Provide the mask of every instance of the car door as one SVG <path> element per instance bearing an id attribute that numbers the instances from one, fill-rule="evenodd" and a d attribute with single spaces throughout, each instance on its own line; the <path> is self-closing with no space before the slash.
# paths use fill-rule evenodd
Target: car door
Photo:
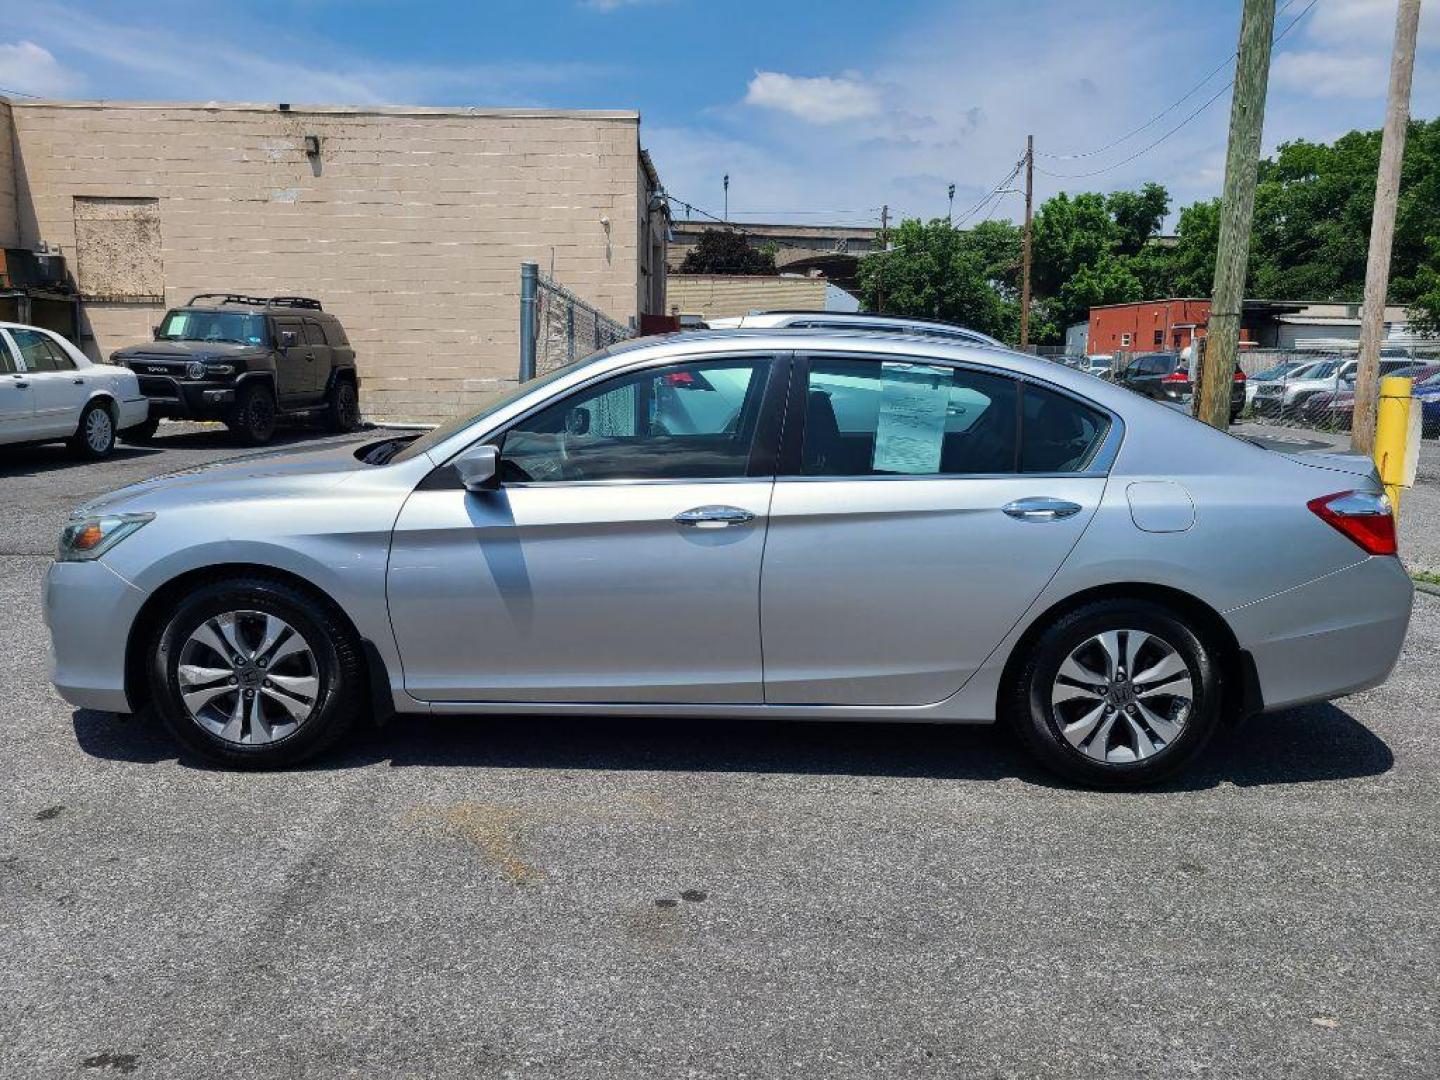
<path id="1" fill-rule="evenodd" d="M 31 381 L 19 364 L 9 338 L 5 331 L 0 331 L 0 444 L 20 441 L 30 436 L 34 430 L 34 395 Z"/>
<path id="2" fill-rule="evenodd" d="M 303 319 L 295 316 L 275 316 L 274 320 L 276 341 L 276 361 L 277 396 L 282 403 L 292 407 L 301 403 L 313 395 L 315 361 L 312 347 L 307 338 Z M 286 341 L 292 342 L 288 347 Z"/>
<path id="3" fill-rule="evenodd" d="M 773 477 L 773 444 L 785 361 L 772 355 L 691 360 L 611 376 L 524 417 L 499 436 L 501 484 L 496 491 L 472 493 L 460 486 L 453 468 L 438 469 L 405 503 L 395 527 L 386 591 L 410 695 L 429 701 L 644 703 L 759 703 L 763 695 L 759 629 L 759 577 Z"/>
<path id="4" fill-rule="evenodd" d="M 766 703 L 894 706 L 931 704 L 954 694 L 1010 631 L 1069 554 L 1096 510 L 1106 483 L 1104 463 L 1118 420 L 1067 393 L 979 367 L 929 360 L 821 355 L 797 358 L 760 584 Z"/>
<path id="5" fill-rule="evenodd" d="M 14 328 L 10 332 L 19 352 L 34 399 L 33 434 L 43 437 L 69 436 L 77 429 L 80 413 L 90 394 L 86 378 L 69 355 L 42 330 Z"/>
<path id="6" fill-rule="evenodd" d="M 331 348 L 327 342 L 321 325 L 315 319 L 305 318 L 304 329 L 307 346 L 308 392 L 315 400 L 323 395 L 326 390 L 331 366 Z"/>

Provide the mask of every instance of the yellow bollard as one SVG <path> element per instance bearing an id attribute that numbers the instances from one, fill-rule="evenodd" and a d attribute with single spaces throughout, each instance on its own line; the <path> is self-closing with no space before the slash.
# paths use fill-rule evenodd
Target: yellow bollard
<path id="1" fill-rule="evenodd" d="M 1403 376 L 1389 376 L 1381 379 L 1373 457 L 1397 518 L 1399 514 L 1402 487 L 1410 482 L 1407 476 L 1407 442 L 1410 426 L 1410 412 L 1413 404 L 1411 379 Z"/>

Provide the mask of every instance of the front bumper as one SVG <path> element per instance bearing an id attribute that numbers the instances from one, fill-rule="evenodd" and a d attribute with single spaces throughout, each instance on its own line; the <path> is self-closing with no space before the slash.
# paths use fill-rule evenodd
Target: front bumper
<path id="1" fill-rule="evenodd" d="M 1396 663 L 1407 631 L 1413 600 L 1413 584 L 1398 558 L 1372 556 L 1354 565 L 1279 594 L 1230 611 L 1224 615 L 1240 645 L 1254 660 L 1265 711 L 1343 696 L 1384 683 Z"/>
<path id="2" fill-rule="evenodd" d="M 223 382 L 179 380 L 170 376 L 142 375 L 140 379 L 141 389 L 149 400 L 151 416 L 176 418 L 190 416 L 215 414 L 233 405 L 236 395 L 236 384 Z"/>
<path id="3" fill-rule="evenodd" d="M 86 562 L 53 562 L 44 580 L 43 613 L 51 637 L 50 656 L 51 679 L 62 698 L 76 706 L 110 712 L 132 712 L 125 690 L 126 649 L 132 625 L 147 595 L 119 575 L 101 560 Z"/>

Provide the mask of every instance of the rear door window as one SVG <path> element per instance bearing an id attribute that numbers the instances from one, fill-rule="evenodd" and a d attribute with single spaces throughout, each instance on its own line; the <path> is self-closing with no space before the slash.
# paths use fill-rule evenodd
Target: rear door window
<path id="1" fill-rule="evenodd" d="M 1110 420 L 1105 414 L 1065 395 L 1028 383 L 1024 385 L 1021 431 L 1020 472 L 1028 473 L 1065 473 L 1083 471 L 1089 464 L 1109 429 Z"/>
<path id="2" fill-rule="evenodd" d="M 947 475 L 1009 473 L 1015 471 L 1017 384 L 1008 377 L 958 367 L 900 360 L 816 360 L 811 361 L 805 395 L 805 422 L 801 451 L 801 474 L 814 476 Z"/>

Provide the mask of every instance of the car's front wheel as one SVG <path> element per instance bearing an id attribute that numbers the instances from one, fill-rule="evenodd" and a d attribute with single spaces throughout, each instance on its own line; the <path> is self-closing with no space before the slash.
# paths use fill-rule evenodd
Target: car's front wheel
<path id="1" fill-rule="evenodd" d="M 277 421 L 277 406 L 274 394 L 266 384 L 253 382 L 241 388 L 234 406 L 226 422 L 229 427 L 245 445 L 259 445 L 269 442 L 275 432 Z"/>
<path id="2" fill-rule="evenodd" d="M 1185 620 L 1165 607 L 1147 601 L 1116 599 L 1093 602 L 1062 615 L 1043 630 L 1031 644 L 1008 690 L 1008 719 L 1028 748 L 1049 768 L 1070 779 L 1096 787 L 1137 787 L 1152 783 L 1184 766 L 1201 752 L 1218 725 L 1220 713 L 1220 674 L 1213 647 Z"/>
<path id="3" fill-rule="evenodd" d="M 329 605 L 285 582 L 256 577 L 214 582 L 188 592 L 168 614 L 151 646 L 149 675 L 152 698 L 165 725 L 184 747 L 210 760 L 235 767 L 261 768 L 291 765 L 331 747 L 350 727 L 363 706 L 361 653 L 350 629 Z"/>

